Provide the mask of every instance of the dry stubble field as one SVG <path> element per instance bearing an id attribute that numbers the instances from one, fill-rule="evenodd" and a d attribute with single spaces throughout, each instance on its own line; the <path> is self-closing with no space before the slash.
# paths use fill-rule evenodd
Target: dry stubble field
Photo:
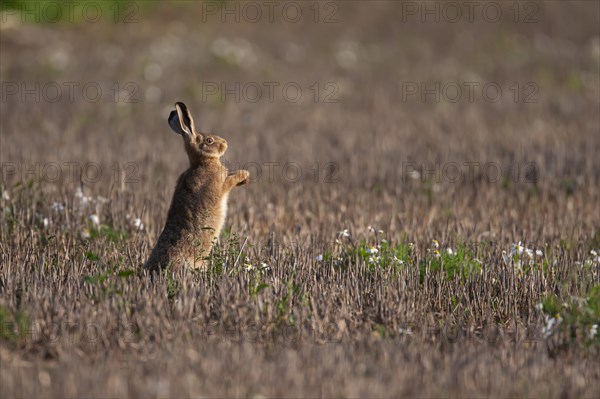
<path id="1" fill-rule="evenodd" d="M 93 23 L 81 17 L 61 22 L 21 23 L 19 14 L 4 12 L 0 29 L 0 126 L 2 174 L 0 208 L 0 397 L 182 397 L 195 396 L 276 397 L 507 396 L 548 397 L 598 397 L 600 393 L 600 206 L 600 77 L 599 5 L 595 2 L 496 3 L 504 13 L 495 23 L 476 12 L 472 21 L 449 22 L 445 13 L 438 24 L 394 2 L 353 2 L 339 3 L 293 3 L 304 11 L 297 23 L 279 13 L 250 22 L 239 3 L 151 3 L 128 8 L 115 15 L 107 2 L 103 17 Z M 230 167 L 248 167 L 253 182 L 231 192 L 227 224 L 206 272 L 168 272 L 153 282 L 139 270 L 162 228 L 177 176 L 187 165 L 180 138 L 170 132 L 165 119 L 176 100 L 191 107 L 200 129 L 222 135 L 230 142 L 225 159 Z M 227 4 L 238 14 L 223 16 L 218 11 Z"/>

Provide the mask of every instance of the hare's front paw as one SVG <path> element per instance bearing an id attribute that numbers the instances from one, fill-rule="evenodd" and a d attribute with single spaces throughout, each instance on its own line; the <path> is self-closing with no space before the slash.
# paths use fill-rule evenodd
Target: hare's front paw
<path id="1" fill-rule="evenodd" d="M 246 184 L 249 182 L 250 173 L 246 170 L 241 170 L 237 172 L 238 182 L 237 184 L 238 186 Z"/>
<path id="2" fill-rule="evenodd" d="M 234 186 L 238 186 L 246 184 L 249 182 L 250 173 L 245 170 L 238 170 L 232 173 L 227 176 L 224 187 L 225 192 L 227 192 L 233 188 Z"/>

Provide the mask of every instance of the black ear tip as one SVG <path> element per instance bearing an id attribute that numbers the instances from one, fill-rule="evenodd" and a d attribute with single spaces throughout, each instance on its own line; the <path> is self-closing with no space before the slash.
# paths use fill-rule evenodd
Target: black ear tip
<path id="1" fill-rule="evenodd" d="M 177 102 L 176 101 L 175 106 L 177 109 L 178 107 L 185 110 L 186 109 L 187 109 L 186 105 L 182 102 Z"/>
<path id="2" fill-rule="evenodd" d="M 172 110 L 169 115 L 168 120 L 169 123 L 172 123 L 178 116 L 177 111 L 173 110 Z"/>

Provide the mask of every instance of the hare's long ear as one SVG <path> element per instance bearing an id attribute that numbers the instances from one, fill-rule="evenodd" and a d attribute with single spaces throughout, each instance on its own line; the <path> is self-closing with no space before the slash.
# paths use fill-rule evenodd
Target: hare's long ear
<path id="1" fill-rule="evenodd" d="M 190 114 L 186 106 L 180 102 L 175 103 L 176 110 L 170 112 L 168 120 L 169 126 L 177 133 L 183 136 L 191 136 L 197 133 L 196 132 L 193 119 Z"/>

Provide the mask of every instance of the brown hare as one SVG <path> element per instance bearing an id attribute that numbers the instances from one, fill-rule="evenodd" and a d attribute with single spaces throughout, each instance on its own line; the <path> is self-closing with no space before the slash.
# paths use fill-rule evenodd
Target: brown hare
<path id="1" fill-rule="evenodd" d="M 153 271 L 159 271 L 169 267 L 177 268 L 181 267 L 204 268 L 204 263 L 221 231 L 226 216 L 228 195 L 233 187 L 248 183 L 249 171 L 241 170 L 229 173 L 220 160 L 227 148 L 227 141 L 220 137 L 196 131 L 193 119 L 185 105 L 178 101 L 168 119 L 169 127 L 183 137 L 185 147 L 191 166 L 178 178 L 165 225 L 151 254 L 143 268 Z"/>

